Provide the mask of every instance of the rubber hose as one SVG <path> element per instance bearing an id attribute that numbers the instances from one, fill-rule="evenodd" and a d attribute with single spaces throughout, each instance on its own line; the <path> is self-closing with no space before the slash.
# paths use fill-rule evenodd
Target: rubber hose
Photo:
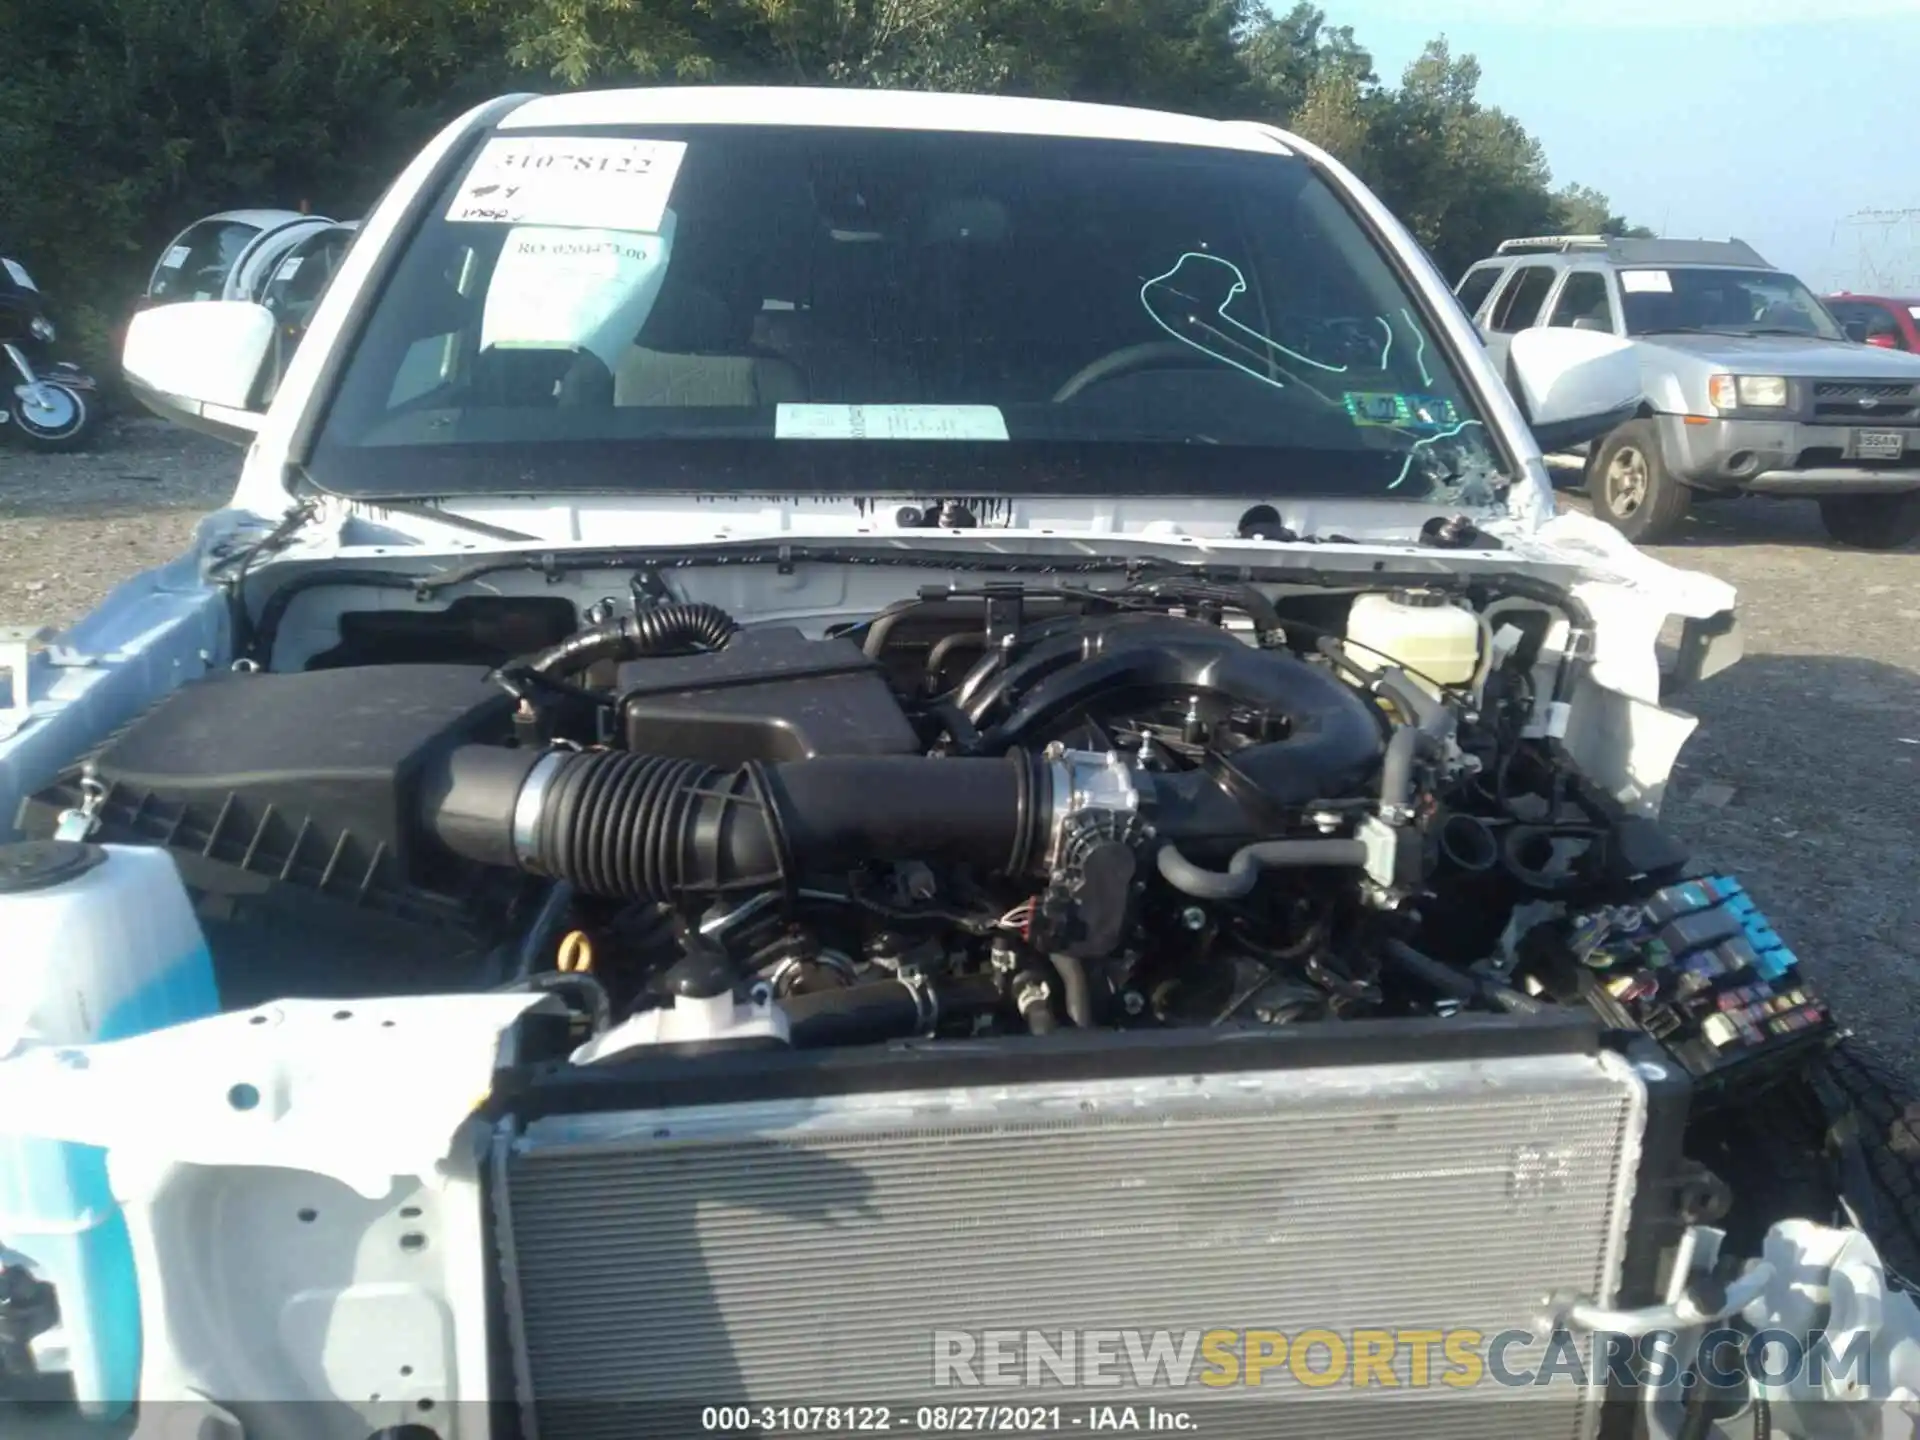
<path id="1" fill-rule="evenodd" d="M 1038 973 L 1027 971 L 1016 977 L 1011 990 L 1017 999 L 1021 1016 L 1033 1036 L 1043 1036 L 1055 1033 L 1058 1028 L 1058 1021 L 1053 1011 L 1048 989 L 1043 978 Z"/>
<path id="2" fill-rule="evenodd" d="M 1315 648 L 1332 666 L 1348 676 L 1355 683 L 1364 688 L 1372 685 L 1377 678 L 1377 673 L 1352 657 L 1338 637 L 1333 635 L 1321 635 L 1315 642 Z"/>
<path id="3" fill-rule="evenodd" d="M 1480 985 L 1474 977 L 1447 965 L 1403 942 L 1390 939 L 1382 947 L 1386 958 L 1404 975 L 1418 981 L 1444 997 L 1465 1004 L 1477 1003 L 1482 997 Z"/>
<path id="4" fill-rule="evenodd" d="M 682 759 L 614 752 L 526 751 L 473 744 L 454 748 L 428 777 L 421 804 L 425 827 L 451 852 L 483 863 L 524 869 L 570 883 L 585 895 L 676 904 L 687 899 L 788 889 L 800 873 L 848 870 L 868 860 L 908 858 L 969 864 L 1010 874 L 1025 874 L 1050 833 L 1051 807 L 1041 801 L 1034 764 L 1023 751 L 1002 758 L 834 757 L 728 770 Z"/>
<path id="5" fill-rule="evenodd" d="M 932 1016 L 927 1014 L 920 996 L 913 988 L 893 979 L 803 993 L 781 998 L 778 1003 L 788 1020 L 790 1045 L 801 1050 L 883 1042 L 920 1034 L 943 1018 L 970 1014 L 995 1007 L 1001 999 L 995 976 L 976 975 L 960 977 L 944 977 L 930 982 L 924 992 L 931 1003 Z"/>
<path id="6" fill-rule="evenodd" d="M 1448 816 L 1438 828 L 1437 844 L 1441 857 L 1463 873 L 1480 874 L 1492 870 L 1500 858 L 1499 839 L 1483 819 L 1466 813 L 1455 813 Z"/>
<path id="7" fill-rule="evenodd" d="M 717 649 L 725 645 L 739 627 L 733 617 L 720 607 L 705 602 L 661 604 L 584 629 L 523 661 L 524 668 L 545 677 L 576 673 L 604 660 L 626 660 L 676 653 L 690 648 Z"/>
<path id="8" fill-rule="evenodd" d="M 1268 869 L 1362 867 L 1368 855 L 1364 842 L 1350 839 L 1301 839 L 1260 842 L 1246 846 L 1235 852 L 1225 872 L 1208 870 L 1191 862 L 1172 843 L 1161 846 L 1156 860 L 1160 874 L 1175 888 L 1195 898 L 1213 900 L 1238 899 L 1252 892 L 1262 872 Z"/>
<path id="9" fill-rule="evenodd" d="M 1456 969 L 1399 940 L 1389 939 L 1383 945 L 1385 955 L 1401 973 L 1426 985 L 1445 997 L 1466 1004 L 1477 1004 L 1514 1014 L 1539 1014 L 1545 1008 L 1541 1002 L 1517 990 L 1486 978 Z"/>
<path id="10" fill-rule="evenodd" d="M 1452 716 L 1447 707 L 1424 690 L 1402 670 L 1395 668 L 1383 671 L 1375 682 L 1375 688 L 1389 697 L 1410 717 L 1421 733 L 1435 739 L 1445 736 L 1452 724 Z"/>
<path id="11" fill-rule="evenodd" d="M 1411 726 L 1403 725 L 1395 729 L 1387 744 L 1381 773 L 1380 802 L 1383 807 L 1409 807 L 1413 802 L 1413 768 L 1419 744 L 1420 732 Z"/>
<path id="12" fill-rule="evenodd" d="M 1091 1029 L 1096 1027 L 1091 988 L 1085 967 L 1078 957 L 1063 953 L 1053 953 L 1049 958 L 1062 983 L 1064 1005 L 1075 1026 L 1084 1029 Z"/>

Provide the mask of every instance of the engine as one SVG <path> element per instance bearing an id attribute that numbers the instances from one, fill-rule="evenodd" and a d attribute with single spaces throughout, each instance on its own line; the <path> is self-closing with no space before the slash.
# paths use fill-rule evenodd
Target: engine
<path id="1" fill-rule="evenodd" d="M 1686 854 L 1654 820 L 1628 811 L 1578 772 L 1553 734 L 1557 694 L 1541 692 L 1550 609 L 1464 588 L 1388 597 L 1400 607 L 1444 607 L 1478 639 L 1467 671 L 1436 677 L 1355 638 L 1344 594 L 1286 606 L 1249 586 L 1160 581 L 1111 590 L 1006 586 L 926 592 L 818 636 L 779 626 L 744 627 L 712 604 L 642 603 L 499 666 L 393 663 L 215 676 L 180 689 L 27 805 L 24 828 L 50 834 L 64 814 L 83 813 L 97 839 L 169 846 L 201 898 L 230 1004 L 281 994 L 539 985 L 573 992 L 591 1020 L 573 1059 L 593 1064 L 659 1046 L 846 1046 L 914 1036 L 1042 1035 L 1060 1029 L 1270 1026 L 1586 1004 L 1615 1026 L 1655 1032 L 1701 1076 L 1809 1041 L 1827 1021 L 1726 889 L 1684 887 Z M 1720 957 L 1706 982 L 1693 980 L 1697 954 Z"/>
<path id="2" fill-rule="evenodd" d="M 1656 1304 L 1685 1225 L 1722 1223 L 1732 1253 L 1752 1253 L 1777 1218 L 1833 1207 L 1824 1182 L 1755 1136 L 1830 1133 L 1806 1078 L 1833 1025 L 1749 896 L 1580 772 L 1560 738 L 1583 693 L 1569 596 L 1521 577 L 1436 581 L 1422 593 L 1157 580 L 1098 590 L 1060 584 L 930 590 L 838 626 L 744 625 L 712 604 L 645 600 L 526 634 L 554 597 L 486 613 L 462 651 L 455 610 L 361 617 L 303 671 L 238 670 L 183 685 L 31 801 L 22 828 L 167 848 L 196 896 L 226 1007 L 304 996 L 503 989 L 551 992 L 509 1033 L 478 1129 L 493 1229 L 490 1328 L 521 1413 L 546 1435 L 684 1431 L 720 1406 L 865 1403 L 928 1418 L 974 1392 L 924 1388 L 941 1336 L 1169 1333 L 1258 1322 L 1261 1335 L 1511 1333 L 1570 1307 Z M 1520 1405 L 1421 1406 L 1423 1434 L 1588 1432 L 1582 1384 Z M 1204 1411 L 1207 1434 L 1271 1436 L 1286 1420 L 1238 1388 Z M 1040 1405 L 1112 1398 L 1049 1369 L 992 1398 Z M 1372 1410 L 1315 1406 L 1314 1435 L 1373 1433 Z M 303 1226 L 337 1202 L 300 1210 L 272 1189 L 273 1224 Z M 1539 1337 L 1505 1359 L 1546 1374 Z M 481 631 L 514 639 L 477 660 Z"/>

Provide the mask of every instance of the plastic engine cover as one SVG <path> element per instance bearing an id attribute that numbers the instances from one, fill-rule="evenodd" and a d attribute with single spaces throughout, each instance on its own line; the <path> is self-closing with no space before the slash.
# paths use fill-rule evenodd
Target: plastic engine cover
<path id="1" fill-rule="evenodd" d="M 629 749 L 731 766 L 750 761 L 780 762 L 826 756 L 913 754 L 921 749 L 918 738 L 887 684 L 881 667 L 849 639 L 812 640 L 793 627 L 742 630 L 721 650 L 685 656 L 642 659 L 618 668 L 623 729 Z"/>

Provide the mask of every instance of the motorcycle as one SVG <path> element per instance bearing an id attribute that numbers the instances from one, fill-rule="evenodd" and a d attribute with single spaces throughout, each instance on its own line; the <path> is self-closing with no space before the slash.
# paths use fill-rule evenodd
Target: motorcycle
<path id="1" fill-rule="evenodd" d="M 59 335 L 45 308 L 44 299 L 28 271 L 17 261 L 0 255 L 0 363 L 0 428 L 0 437 L 9 432 L 25 444 L 46 451 L 72 451 L 82 448 L 90 439 L 100 419 L 99 387 L 97 381 L 73 363 L 54 359 L 52 349 Z"/>

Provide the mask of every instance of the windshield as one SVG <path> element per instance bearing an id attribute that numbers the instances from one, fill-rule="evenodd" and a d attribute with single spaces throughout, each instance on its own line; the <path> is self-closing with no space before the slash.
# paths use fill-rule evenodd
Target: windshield
<path id="1" fill-rule="evenodd" d="M 1804 284 L 1789 274 L 1737 268 L 1622 269 L 1619 276 L 1628 334 L 1640 335 L 1692 330 L 1739 334 L 1782 333 L 1834 340 L 1847 338 L 1822 304 Z"/>
<path id="2" fill-rule="evenodd" d="M 711 126 L 494 135 L 448 187 L 406 249 L 353 350 L 307 466 L 322 487 L 357 495 L 596 489 L 768 492 L 1325 494 L 1428 498 L 1486 487 L 1497 465 L 1483 420 L 1409 290 L 1338 195 L 1300 159 L 1230 150 L 997 134 Z"/>

